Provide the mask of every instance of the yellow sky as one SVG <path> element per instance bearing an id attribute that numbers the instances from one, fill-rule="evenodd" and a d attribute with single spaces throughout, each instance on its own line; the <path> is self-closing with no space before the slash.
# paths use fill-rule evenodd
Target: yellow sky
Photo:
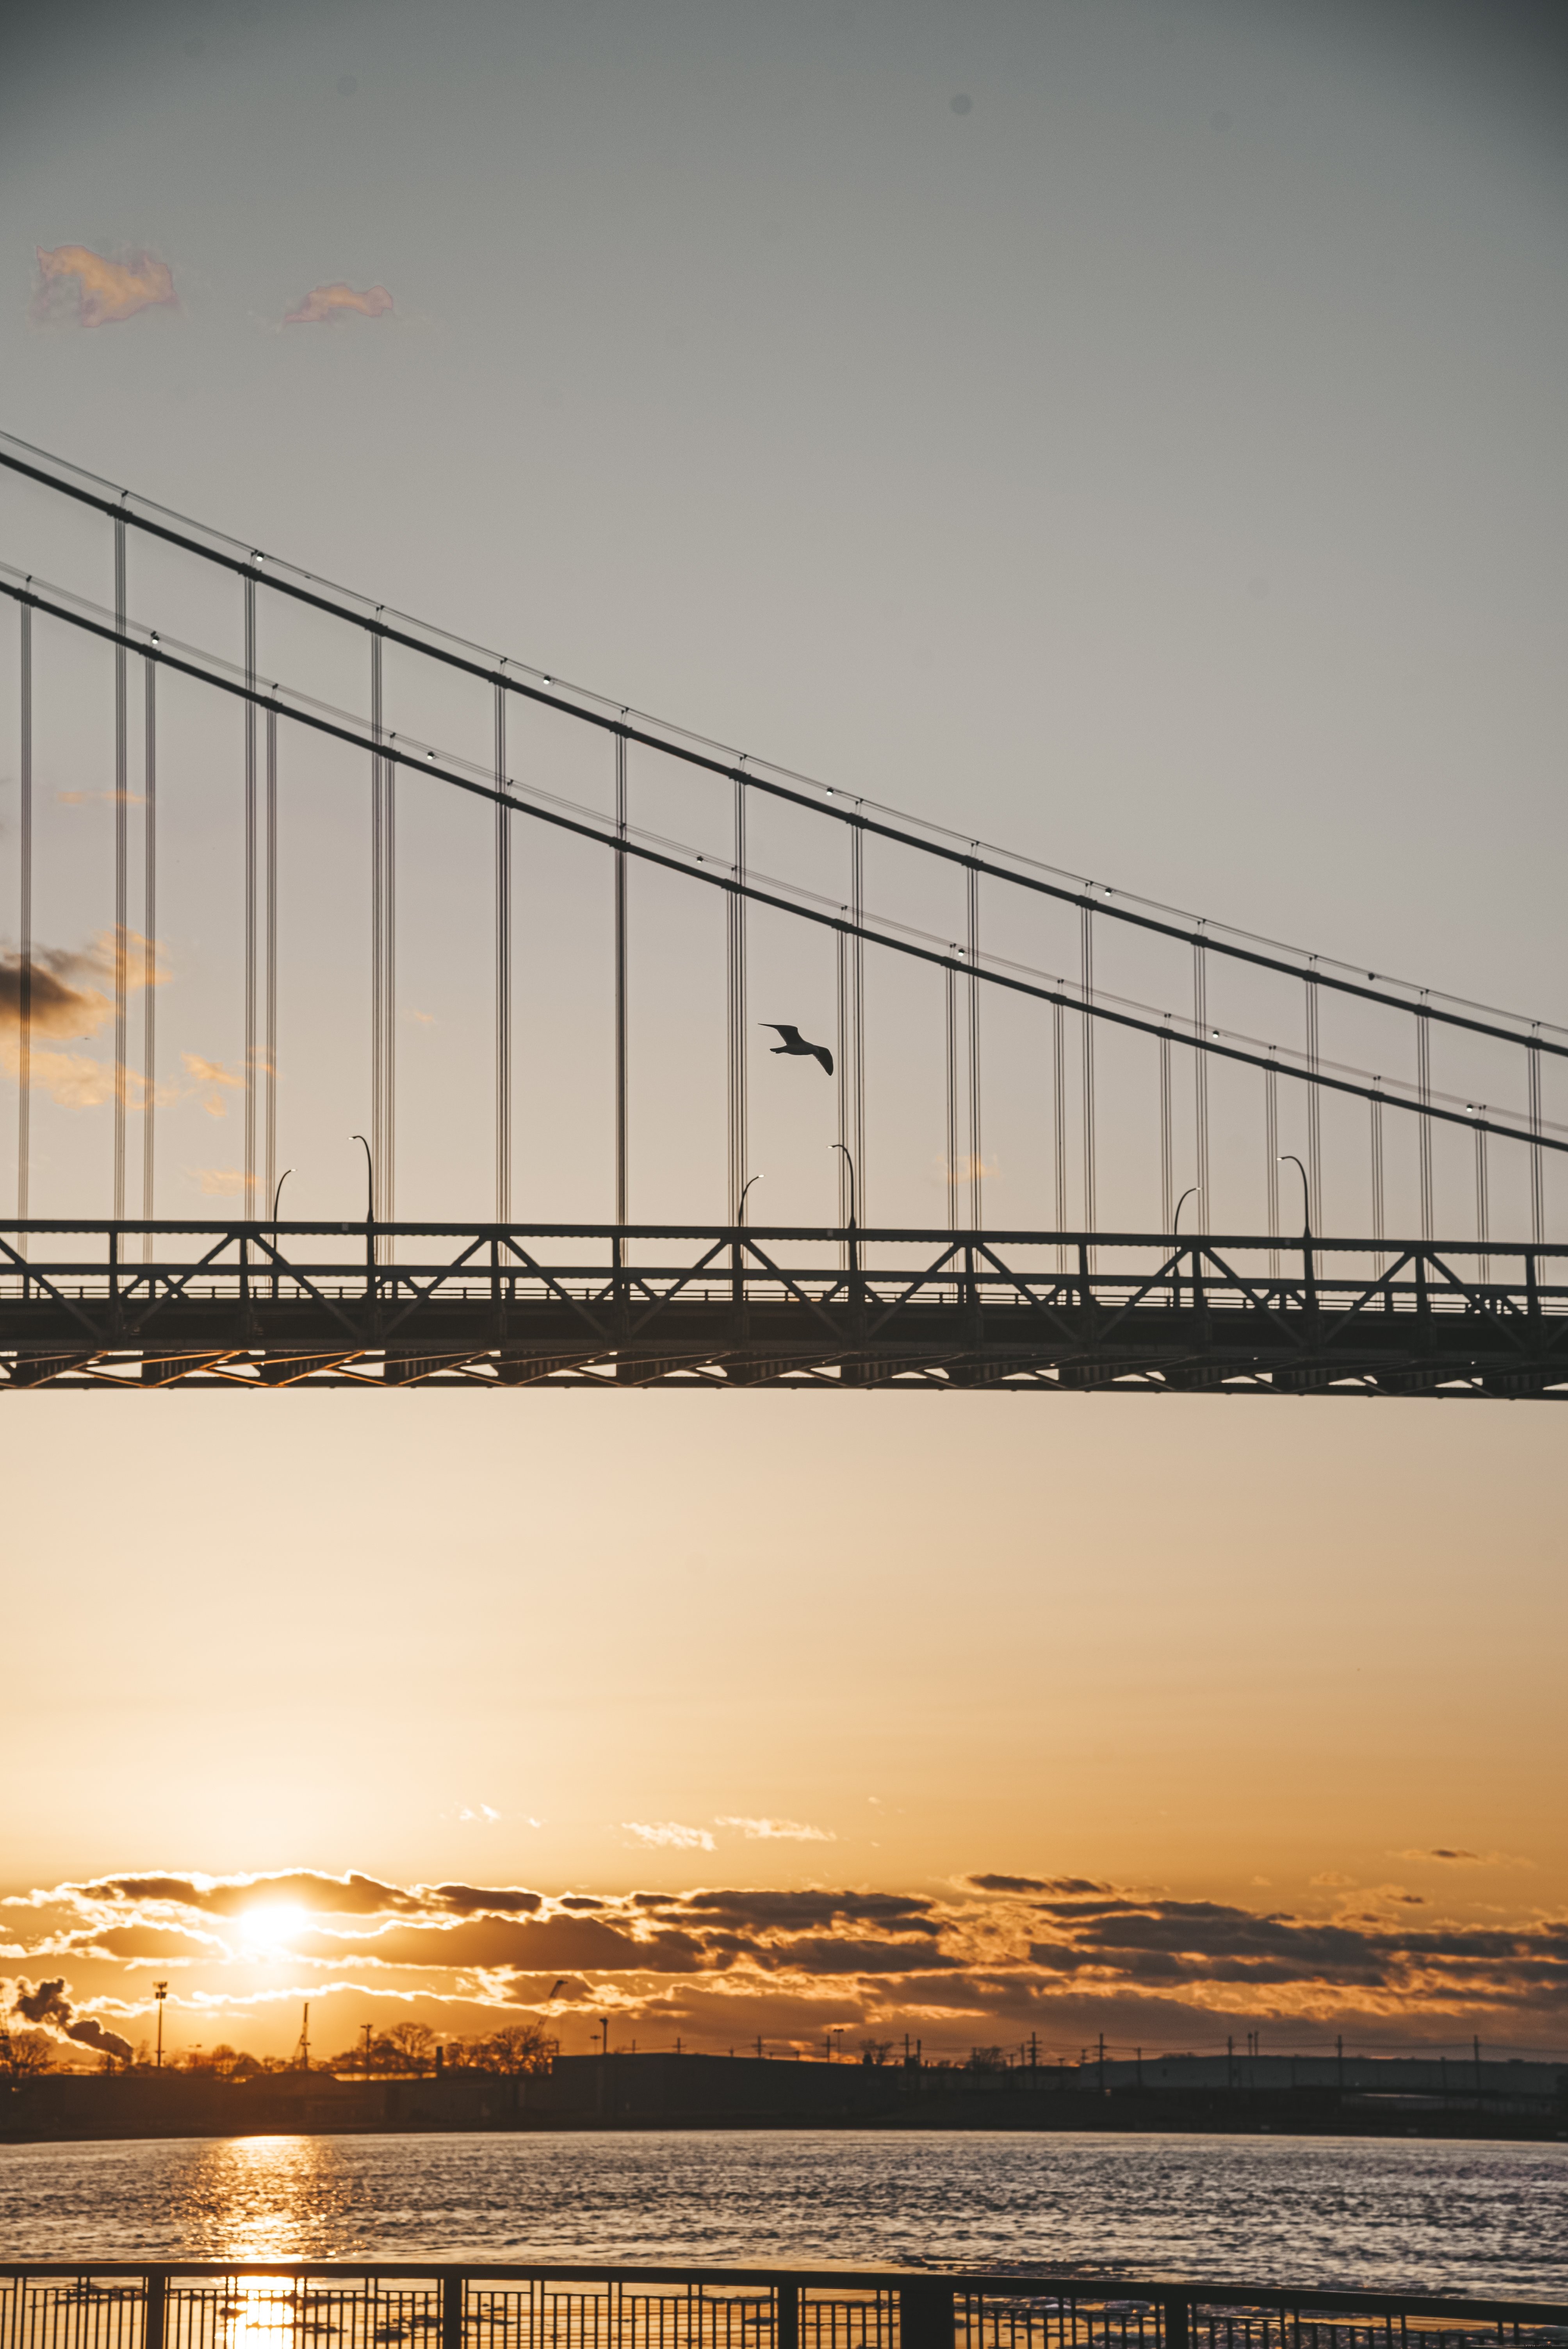
<path id="1" fill-rule="evenodd" d="M 457 1885 L 596 1897 L 827 1889 L 1006 1911 L 1002 1971 L 914 2003 L 930 2039 L 1065 2034 L 1092 2009 L 1113 2036 L 1184 2044 L 1242 2011 L 1310 2036 L 1336 2015 L 1367 2036 L 1547 2038 L 1563 1931 L 1549 1932 L 1536 1977 L 1511 1949 L 1468 1970 L 1387 1959 L 1382 1935 L 1536 1928 L 1563 1909 L 1562 1540 L 1551 1408 L 1198 1399 L 611 1396 L 173 1397 L 83 1406 L 18 1398 L 2 1429 L 13 1493 L 10 1653 L 29 1661 L 5 1707 L 6 1878 L 15 1891 L 135 1872 L 364 1871 L 385 1885 Z M 541 1999 L 571 1954 L 553 1942 L 481 1985 L 436 1936 L 426 1972 L 346 1971 L 362 1941 L 187 1947 L 174 1909 L 146 1912 L 152 1939 L 97 1961 L 71 1909 L 12 1911 L 5 1967 L 134 2009 L 152 1971 L 172 1971 L 179 1996 L 263 1998 L 242 2019 L 251 2044 L 292 2044 L 300 1995 L 316 1996 L 327 2034 L 369 1998 L 431 1999 L 426 2016 L 459 2033 L 483 2028 L 486 2000 Z M 662 1985 L 633 1963 L 590 1966 L 555 2012 L 570 2045 L 604 1995 L 646 2014 L 644 2035 L 726 2036 L 736 1996 L 774 2033 L 913 2009 L 858 1924 L 826 1929 L 857 1949 L 850 1981 L 824 1943 L 749 1975 L 744 1952 Z M 972 1878 L 1076 1881 L 1137 1902 L 1218 1904 L 1185 1926 L 1181 1981 L 1029 1964 L 1007 1888 L 976 1896 Z M 1233 1911 L 1340 1922 L 1382 1953 L 1342 1979 L 1311 1942 L 1226 1974 Z"/>

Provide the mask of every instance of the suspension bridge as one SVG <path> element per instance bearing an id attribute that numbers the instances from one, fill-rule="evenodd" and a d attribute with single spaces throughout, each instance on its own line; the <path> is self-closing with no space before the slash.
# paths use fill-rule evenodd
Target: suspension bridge
<path id="1" fill-rule="evenodd" d="M 10 947 L 0 958 L 0 1065 L 15 1096 L 13 1213 L 0 1219 L 0 1381 L 14 1387 L 636 1386 L 1568 1398 L 1568 1030 L 1181 912 L 769 764 L 375 604 L 16 441 L 0 438 L 0 665 Z M 783 1022 L 820 1052 L 776 1053 Z"/>

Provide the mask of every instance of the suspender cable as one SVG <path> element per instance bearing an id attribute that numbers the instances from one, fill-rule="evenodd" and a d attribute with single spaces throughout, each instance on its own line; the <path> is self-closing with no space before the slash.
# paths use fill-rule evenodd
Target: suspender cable
<path id="1" fill-rule="evenodd" d="M 384 1073 L 383 1080 L 383 1125 L 379 1164 L 382 1219 L 392 1222 L 396 1214 L 397 1080 L 397 807 L 398 771 L 396 761 L 383 758 L 383 920 L 384 962 L 382 987 Z"/>
<path id="2" fill-rule="evenodd" d="M 143 663 L 144 737 L 143 767 L 144 799 L 143 887 L 143 1069 L 141 1212 L 145 1220 L 155 1216 L 156 1014 L 157 851 L 157 662 L 150 653 Z M 152 1261 L 155 1246 L 153 1235 L 144 1237 L 144 1260 Z"/>
<path id="3" fill-rule="evenodd" d="M 371 1192 L 373 1206 L 377 1202 L 377 1183 L 382 1124 L 382 763 L 379 748 L 382 738 L 382 643 L 378 632 L 371 636 L 371 734 L 373 746 L 371 766 L 371 1133 L 372 1146 Z"/>
<path id="4" fill-rule="evenodd" d="M 1322 1199 L 1321 1099 L 1319 1086 L 1311 1084 L 1307 1093 L 1307 1156 L 1311 1216 L 1314 1226 L 1322 1228 L 1323 1213 Z M 1316 978 L 1309 974 L 1305 981 L 1306 1062 L 1309 1071 L 1315 1075 L 1320 1068 L 1319 1038 L 1319 992 Z"/>
<path id="5" fill-rule="evenodd" d="M 1196 1183 L 1200 1195 L 1202 1226 L 1212 1232 L 1220 1227 L 1211 1192 L 1211 1170 L 1208 1053 L 1201 1049 L 1194 1052 L 1194 1098 Z M 1208 1020 L 1206 999 L 1207 970 L 1206 949 L 1201 938 L 1193 943 L 1193 1031 L 1200 1040 L 1208 1035 Z"/>
<path id="6" fill-rule="evenodd" d="M 852 1148 L 851 1057 L 851 1050 L 850 938 L 842 926 L 836 932 L 835 979 L 836 992 L 838 1147 L 836 1161 L 838 1169 L 839 1224 L 841 1230 L 849 1224 L 852 1186 L 846 1153 Z M 840 1242 L 841 1268 L 848 1264 L 847 1243 Z"/>
<path id="7" fill-rule="evenodd" d="M 616 847 L 614 860 L 615 1107 L 615 1222 L 621 1226 L 629 1221 L 628 1038 L 627 858 L 624 845 L 627 836 L 627 737 L 624 729 L 615 735 L 615 805 Z"/>
<path id="8" fill-rule="evenodd" d="M 1486 1250 L 1490 1234 L 1490 1212 L 1487 1135 L 1484 1124 L 1478 1123 L 1474 1137 L 1475 1157 L 1476 1225 L 1478 1246 L 1478 1277 L 1484 1284 L 1490 1278 L 1490 1257 Z"/>
<path id="9" fill-rule="evenodd" d="M 125 1216 L 125 1201 L 128 1032 L 128 864 L 129 860 L 128 655 L 124 640 L 127 619 L 127 538 L 124 519 L 117 514 L 114 526 L 114 590 L 118 638 L 114 657 L 115 733 L 115 855 L 113 1178 L 114 1217 L 118 1222 Z"/>
<path id="10" fill-rule="evenodd" d="M 1429 1241 L 1433 1237 L 1434 1214 L 1434 1191 L 1430 1120 L 1425 1114 L 1418 1115 L 1419 1206 L 1422 1240 Z M 1418 1102 L 1423 1110 L 1431 1099 L 1430 1054 L 1430 1028 L 1423 992 L 1422 1005 L 1416 1020 L 1418 1083 Z"/>
<path id="11" fill-rule="evenodd" d="M 958 1126 L 957 1098 L 956 975 L 951 968 L 944 971 L 945 1117 L 945 1164 L 948 1228 L 957 1231 L 957 1144 Z"/>
<path id="12" fill-rule="evenodd" d="M 256 701 L 251 698 L 256 690 L 255 577 L 248 572 L 243 579 L 243 652 L 247 695 L 244 709 L 244 907 L 243 1160 L 243 1194 L 247 1216 L 257 1215 L 256 1125 L 255 1101 L 258 1071 L 257 999 L 258 894 L 256 862 Z"/>
<path id="13" fill-rule="evenodd" d="M 1161 1230 L 1170 1232 L 1173 1218 L 1174 1184 L 1171 1041 L 1169 1032 L 1160 1036 L 1158 1046 L 1159 1061 L 1161 1187 Z"/>
<path id="14" fill-rule="evenodd" d="M 1530 1176 L 1532 1237 L 1537 1244 L 1542 1243 L 1544 1236 L 1543 1161 L 1538 1138 L 1532 1143 L 1530 1151 Z M 1540 1042 L 1533 1040 L 1526 1048 L 1528 1106 L 1528 1123 L 1532 1135 L 1539 1136 L 1542 1121 Z M 1539 1022 L 1534 1032 L 1539 1035 Z"/>
<path id="15" fill-rule="evenodd" d="M 1080 910 L 1080 931 L 1082 1026 L 1083 1183 L 1084 1229 L 1091 1233 L 1097 1228 L 1094 1041 L 1094 1021 L 1090 1009 L 1093 999 L 1093 905 L 1086 901 Z"/>
<path id="16" fill-rule="evenodd" d="M 498 1223 L 510 1223 L 511 1215 L 511 823 L 509 808 L 498 798 L 494 814 L 495 951 L 495 1210 Z M 494 746 L 497 793 L 506 792 L 506 729 L 507 699 L 504 683 L 499 678 L 494 688 Z"/>
<path id="17" fill-rule="evenodd" d="M 739 1223 L 748 1176 L 748 1162 L 747 901 L 743 893 L 747 868 L 747 785 L 738 776 L 733 784 L 733 829 L 732 875 L 738 885 L 727 895 L 728 1208 L 730 1223 Z"/>
<path id="18" fill-rule="evenodd" d="M 967 1054 L 970 1223 L 976 1231 L 983 1227 L 983 1174 L 979 952 L 979 872 L 972 865 L 966 873 L 968 989 L 968 1048 Z"/>
<path id="19" fill-rule="evenodd" d="M 1051 1004 L 1052 1031 L 1054 1190 L 1053 1220 L 1058 1234 L 1068 1227 L 1068 1193 L 1067 1061 L 1065 1005 L 1059 999 Z M 1070 1257 L 1064 1243 L 1057 1247 L 1057 1271 L 1068 1270 Z"/>
<path id="20" fill-rule="evenodd" d="M 32 985 L 32 606 L 25 600 L 20 606 L 19 744 L 19 962 L 16 1216 L 24 1222 L 29 1215 Z M 17 1249 L 26 1256 L 26 1235 L 17 1235 Z"/>
<path id="21" fill-rule="evenodd" d="M 1271 1065 L 1264 1071 L 1265 1186 L 1267 1226 L 1271 1238 L 1276 1238 L 1280 1229 L 1278 1097 L 1277 1092 L 1277 1070 Z M 1269 1256 L 1269 1272 L 1271 1278 L 1279 1277 L 1279 1251 L 1271 1248 Z"/>
<path id="22" fill-rule="evenodd" d="M 264 877 L 266 916 L 265 956 L 266 978 L 263 1045 L 264 1111 L 263 1205 L 270 1210 L 276 1186 L 278 953 L 278 866 L 277 725 L 276 710 L 268 709 L 265 720 L 264 823 Z"/>
<path id="23" fill-rule="evenodd" d="M 1371 1174 L 1371 1226 L 1373 1238 L 1380 1243 L 1385 1236 L 1385 1174 L 1382 1102 L 1375 1099 L 1369 1104 L 1370 1171 Z"/>
<path id="24" fill-rule="evenodd" d="M 851 947 L 852 1044 L 854 1194 L 856 1218 L 863 1226 L 867 1219 L 866 1109 L 864 988 L 864 939 L 859 933 L 864 923 L 864 830 L 858 823 L 851 827 L 851 914 L 857 929 Z"/>

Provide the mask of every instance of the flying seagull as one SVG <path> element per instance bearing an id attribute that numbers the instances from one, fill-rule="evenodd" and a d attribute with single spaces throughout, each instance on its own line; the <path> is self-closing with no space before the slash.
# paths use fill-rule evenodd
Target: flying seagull
<path id="1" fill-rule="evenodd" d="M 816 1058 L 830 1077 L 833 1074 L 834 1065 L 832 1052 L 825 1046 L 811 1043 L 803 1039 L 795 1026 L 779 1023 L 758 1023 L 772 1028 L 783 1040 L 780 1045 L 770 1049 L 774 1053 L 794 1056 L 810 1056 Z"/>

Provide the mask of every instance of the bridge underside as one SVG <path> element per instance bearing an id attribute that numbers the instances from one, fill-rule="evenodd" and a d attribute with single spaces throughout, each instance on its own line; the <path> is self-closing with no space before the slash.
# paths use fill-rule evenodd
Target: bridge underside
<path id="1" fill-rule="evenodd" d="M 77 1253 L 57 1253 L 65 1226 L 35 1225 L 0 1238 L 0 1377 L 13 1390 L 322 1386 L 798 1388 L 908 1391 L 1271 1393 L 1568 1400 L 1568 1287 L 1558 1282 L 1568 1250 L 1494 1247 L 1478 1269 L 1453 1247 L 1336 1242 L 1285 1249 L 1278 1240 L 1033 1234 L 385 1226 L 69 1226 Z"/>

